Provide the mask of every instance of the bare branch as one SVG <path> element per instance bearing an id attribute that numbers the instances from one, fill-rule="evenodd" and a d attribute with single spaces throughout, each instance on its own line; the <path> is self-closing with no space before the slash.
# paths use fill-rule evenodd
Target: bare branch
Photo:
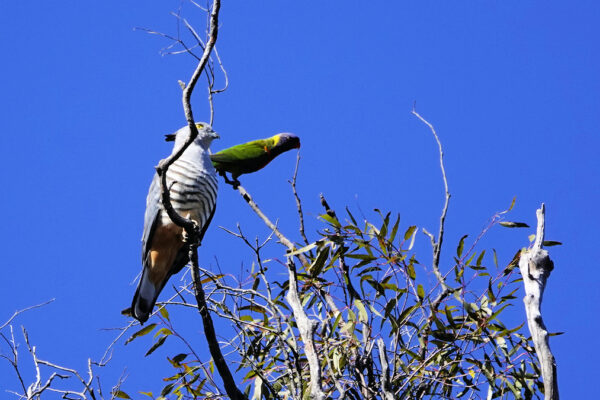
<path id="1" fill-rule="evenodd" d="M 311 320 L 307 315 L 303 308 L 298 292 L 298 286 L 296 268 L 290 256 L 287 263 L 289 279 L 289 288 L 286 298 L 291 307 L 305 347 L 306 356 L 308 360 L 311 378 L 310 385 L 312 398 L 319 400 L 326 398 L 322 388 L 320 363 L 317 351 L 313 339 L 316 327 L 316 321 Z M 253 210 L 274 233 L 283 245 L 287 247 L 290 252 L 295 251 L 295 246 L 288 238 L 284 236 L 265 214 L 263 213 L 243 186 L 237 185 L 236 189 Z M 309 265 L 308 261 L 303 254 L 296 255 L 304 265 Z M 332 299 L 329 299 L 328 305 L 335 304 Z M 327 293 L 321 291 L 327 297 L 331 298 Z"/>
<path id="2" fill-rule="evenodd" d="M 216 43 L 218 32 L 218 19 L 220 7 L 220 0 L 214 0 L 213 2 L 210 20 L 209 36 L 202 57 L 195 70 L 188 84 L 183 92 L 183 105 L 185 114 L 190 130 L 196 133 L 190 136 L 197 136 L 197 131 L 195 125 L 190 101 L 192 92 L 210 57 L 210 55 Z"/>
<path id="3" fill-rule="evenodd" d="M 293 261 L 290 257 L 288 261 L 289 281 L 289 289 L 286 298 L 292 309 L 301 336 L 305 346 L 305 352 L 309 365 L 310 374 L 311 378 L 309 384 L 312 398 L 316 400 L 325 400 L 325 395 L 322 388 L 320 362 L 314 342 L 314 335 L 317 325 L 316 321 L 309 319 L 304 310 L 297 290 L 298 284 L 296 278 L 296 269 Z"/>
<path id="4" fill-rule="evenodd" d="M 157 167 L 157 174 L 161 177 L 162 203 L 171 220 L 177 225 L 184 228 L 187 234 L 190 259 L 192 266 L 192 279 L 194 283 L 194 294 L 197 301 L 198 310 L 201 315 L 205 333 L 211 354 L 224 384 L 225 389 L 229 397 L 235 400 L 247 399 L 238 388 L 223 356 L 216 335 L 213 322 L 207 307 L 205 295 L 199 275 L 197 248 L 200 244 L 202 233 L 198 231 L 198 226 L 193 220 L 184 218 L 175 211 L 170 200 L 170 193 L 166 178 L 168 168 L 178 159 L 197 137 L 198 131 L 194 121 L 191 105 L 191 96 L 198 80 L 204 71 L 216 42 L 218 33 L 218 19 L 220 7 L 220 0 L 213 0 L 210 16 L 208 37 L 203 54 L 190 80 L 184 89 L 182 99 L 184 111 L 190 132 L 190 135 L 182 147 L 167 158 L 161 161 Z M 194 30 L 184 21 L 187 26 L 198 40 L 199 39 Z"/>
<path id="5" fill-rule="evenodd" d="M 193 114 L 191 107 L 191 97 L 193 90 L 209 59 L 216 42 L 218 33 L 218 15 L 220 8 L 220 0 L 214 0 L 211 13 L 210 20 L 209 36 L 202 56 L 190 80 L 184 89 L 182 99 L 184 111 L 190 132 L 190 135 L 182 147 L 164 160 L 161 160 L 156 168 L 157 173 L 161 178 L 162 202 L 165 209 L 171 220 L 177 225 L 184 228 L 190 236 L 196 229 L 196 225 L 194 221 L 181 217 L 173 208 L 170 199 L 170 195 L 166 180 L 166 173 L 168 169 L 183 153 L 188 148 L 198 135 L 198 131 L 194 121 Z"/>
<path id="6" fill-rule="evenodd" d="M 243 186 L 239 185 L 237 187 L 237 191 L 241 194 L 243 198 L 253 210 L 263 221 L 271 231 L 273 231 L 281 243 L 285 246 L 291 251 L 295 250 L 294 244 L 286 237 L 281 233 L 277 227 L 262 211 L 246 190 Z M 304 256 L 300 253 L 299 257 L 303 264 L 307 264 L 308 262 Z"/>
<path id="7" fill-rule="evenodd" d="M 441 142 L 432 124 L 425 120 L 421 115 L 417 113 L 415 108 L 413 106 L 412 114 L 414 115 L 429 127 L 438 145 L 439 153 L 439 160 L 445 191 L 445 197 L 444 204 L 440 218 L 439 230 L 437 240 L 434 245 L 434 251 L 432 267 L 439 281 L 441 276 L 439 269 L 439 263 L 444 233 L 444 225 L 451 195 L 450 194 L 443 159 L 443 150 Z M 445 286 L 445 282 L 441 285 Z M 433 236 L 431 236 L 432 240 L 433 243 Z"/>
<path id="8" fill-rule="evenodd" d="M 380 362 L 382 370 L 381 373 L 381 392 L 385 400 L 393 400 L 394 397 L 390 390 L 391 385 L 390 382 L 389 368 L 386 351 L 385 345 L 383 339 L 379 338 L 377 342 L 379 353 Z"/>
<path id="9" fill-rule="evenodd" d="M 545 207 L 543 203 L 537 211 L 537 229 L 536 238 L 532 248 L 521 252 L 519 266 L 523 280 L 526 295 L 523 299 L 527 316 L 528 325 L 541 367 L 544 386 L 545 400 L 559 400 L 557 377 L 557 366 L 549 345 L 549 335 L 541 314 L 541 305 L 547 280 L 555 266 L 550 258 L 548 252 L 542 248 L 545 232 Z"/>
<path id="10" fill-rule="evenodd" d="M 444 184 L 445 194 L 444 203 L 441 214 L 437 239 L 430 233 L 423 229 L 424 233 L 430 237 L 433 248 L 432 270 L 442 288 L 442 290 L 433 302 L 433 306 L 430 312 L 430 318 L 428 318 L 425 329 L 423 329 L 423 334 L 428 335 L 431 324 L 432 316 L 436 311 L 438 307 L 451 291 L 446 283 L 446 279 L 439 270 L 439 265 L 442 245 L 444 236 L 445 220 L 449 204 L 450 196 L 448 184 L 443 159 L 443 150 L 441 142 L 432 124 L 422 117 L 413 106 L 412 114 L 429 127 L 438 145 L 440 167 Z M 421 357 L 425 358 L 426 347 L 424 339 L 421 349 Z"/>
<path id="11" fill-rule="evenodd" d="M 27 311 L 44 306 L 56 300 L 54 298 L 42 303 L 28 307 L 25 308 L 20 310 L 15 311 L 11 317 L 2 325 L 0 326 L 0 330 L 9 325 L 12 321 L 15 318 L 20 314 Z"/>
<path id="12" fill-rule="evenodd" d="M 213 89 L 213 93 L 221 93 L 228 89 L 229 83 L 229 81 L 228 74 L 223 64 L 217 49 L 215 46 L 214 50 L 214 54 L 216 58 L 217 62 L 222 73 L 225 81 L 222 88 L 214 90 Z"/>
<path id="13" fill-rule="evenodd" d="M 297 175 L 299 168 L 300 157 L 300 153 L 298 150 L 297 155 L 296 164 L 292 180 L 288 181 L 291 185 L 294 196 L 296 202 L 299 219 L 299 224 L 300 224 L 299 228 L 300 234 L 305 244 L 308 246 L 309 242 L 305 234 L 304 220 L 304 216 L 300 199 L 296 189 Z"/>
<path id="14" fill-rule="evenodd" d="M 11 359 L 6 356 L 2 354 L 1 356 L 7 360 L 13 367 L 15 371 L 20 383 L 24 393 L 27 391 L 22 375 L 21 375 L 18 363 L 19 361 L 18 351 L 18 347 L 14 335 L 13 327 L 14 326 L 10 325 L 10 335 L 11 339 L 10 340 L 4 336 L 4 334 L 1 335 L 3 339 L 7 342 L 13 354 L 13 358 Z"/>
<path id="15" fill-rule="evenodd" d="M 104 366 L 112 357 L 112 348 L 123 335 L 127 332 L 129 328 L 139 323 L 135 320 L 133 320 L 125 327 L 119 328 L 121 331 L 109 345 L 105 350 L 104 354 L 101 358 L 97 363 L 98 366 Z"/>

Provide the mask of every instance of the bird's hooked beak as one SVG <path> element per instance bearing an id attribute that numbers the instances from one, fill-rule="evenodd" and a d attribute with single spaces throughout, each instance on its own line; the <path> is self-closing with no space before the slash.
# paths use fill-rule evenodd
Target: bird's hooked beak
<path id="1" fill-rule="evenodd" d="M 284 142 L 286 142 L 289 149 L 295 148 L 299 150 L 301 146 L 299 137 L 291 133 L 282 133 L 280 135 Z"/>
<path id="2" fill-rule="evenodd" d="M 210 132 L 210 136 L 214 139 L 219 139 L 220 137 L 220 135 L 216 132 L 214 130 Z"/>

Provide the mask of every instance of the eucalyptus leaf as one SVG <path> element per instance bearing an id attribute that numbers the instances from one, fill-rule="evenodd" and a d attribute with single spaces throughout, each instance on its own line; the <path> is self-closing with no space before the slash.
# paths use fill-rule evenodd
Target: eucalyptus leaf
<path id="1" fill-rule="evenodd" d="M 141 329 L 136 332 L 126 340 L 125 345 L 126 345 L 135 339 L 142 336 L 146 335 L 152 331 L 157 325 L 156 323 L 153 323 Z"/>
<path id="2" fill-rule="evenodd" d="M 521 222 L 503 221 L 499 223 L 502 226 L 510 228 L 529 228 L 529 225 L 525 223 Z"/>
<path id="3" fill-rule="evenodd" d="M 152 345 L 150 349 L 146 352 L 145 356 L 147 356 L 151 354 L 157 349 L 164 344 L 164 343 L 168 336 L 161 336 L 157 341 L 157 342 Z"/>

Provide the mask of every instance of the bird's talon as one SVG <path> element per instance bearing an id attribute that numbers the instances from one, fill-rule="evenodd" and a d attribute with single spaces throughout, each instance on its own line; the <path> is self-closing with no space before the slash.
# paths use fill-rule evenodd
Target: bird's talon
<path id="1" fill-rule="evenodd" d="M 221 175 L 226 183 L 232 186 L 235 191 L 240 185 L 240 184 L 239 180 L 237 178 L 233 178 L 233 175 L 231 180 L 229 179 L 224 171 L 219 172 L 219 174 L 220 175 Z"/>

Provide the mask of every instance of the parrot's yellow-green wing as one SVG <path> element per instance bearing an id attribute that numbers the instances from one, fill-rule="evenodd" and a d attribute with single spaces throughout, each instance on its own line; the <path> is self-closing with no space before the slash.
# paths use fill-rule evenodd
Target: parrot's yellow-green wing
<path id="1" fill-rule="evenodd" d="M 300 148 L 300 143 L 299 138 L 293 134 L 281 133 L 270 138 L 257 140 L 234 146 L 223 150 L 211 155 L 211 160 L 214 166 L 220 173 L 231 172 L 233 179 L 237 179 L 240 175 L 254 172 L 264 167 L 278 155 L 293 148 Z"/>

